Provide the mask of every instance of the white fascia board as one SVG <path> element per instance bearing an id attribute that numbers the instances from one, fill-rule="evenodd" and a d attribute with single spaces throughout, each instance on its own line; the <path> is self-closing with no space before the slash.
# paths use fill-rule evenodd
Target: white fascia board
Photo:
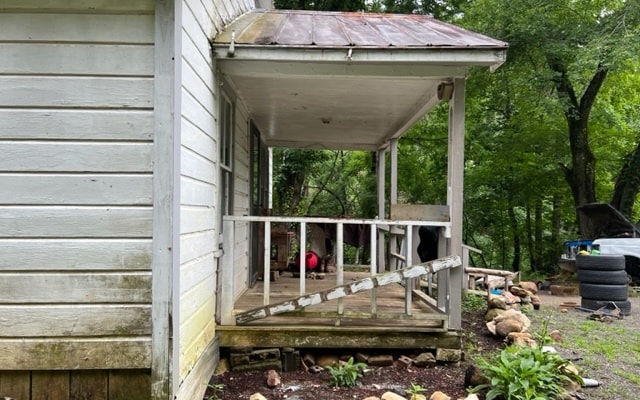
<path id="1" fill-rule="evenodd" d="M 227 60 L 303 62 L 338 62 L 355 64 L 360 62 L 373 63 L 409 63 L 466 66 L 485 66 L 494 69 L 506 61 L 506 49 L 500 48 L 473 49 L 459 48 L 440 48 L 436 49 L 418 48 L 397 48 L 389 49 L 354 47 L 326 48 L 291 47 L 281 46 L 246 46 L 235 44 L 232 49 L 227 45 L 214 45 L 214 57 L 219 61 L 223 62 Z"/>

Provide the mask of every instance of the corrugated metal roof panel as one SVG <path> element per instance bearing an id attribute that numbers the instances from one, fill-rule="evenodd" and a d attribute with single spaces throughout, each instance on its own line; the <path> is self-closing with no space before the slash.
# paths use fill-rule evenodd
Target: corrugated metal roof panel
<path id="1" fill-rule="evenodd" d="M 279 10 L 254 10 L 233 22 L 215 38 L 215 43 L 230 43 L 232 30 L 236 33 L 235 43 L 239 45 L 266 45 L 340 47 L 350 46 L 411 48 L 420 47 L 486 47 L 507 48 L 507 43 L 422 15 L 353 13 L 341 12 L 326 12 Z"/>

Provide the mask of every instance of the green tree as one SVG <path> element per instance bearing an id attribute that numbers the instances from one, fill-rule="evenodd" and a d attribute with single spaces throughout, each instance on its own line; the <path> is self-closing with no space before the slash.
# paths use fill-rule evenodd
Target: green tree
<path id="1" fill-rule="evenodd" d="M 571 159 L 559 164 L 569 188 L 570 186 L 575 207 L 597 201 L 596 180 L 596 158 L 592 146 L 590 123 L 594 106 L 606 80 L 613 73 L 620 74 L 628 71 L 630 59 L 637 60 L 639 47 L 638 2 L 619 0 L 615 1 L 587 0 L 576 2 L 567 2 L 563 0 L 479 0 L 472 3 L 466 11 L 465 20 L 485 33 L 509 41 L 510 47 L 507 62 L 521 64 L 530 67 L 530 84 L 541 88 L 539 94 L 544 96 L 555 95 L 554 107 L 562 113 L 565 120 Z"/>

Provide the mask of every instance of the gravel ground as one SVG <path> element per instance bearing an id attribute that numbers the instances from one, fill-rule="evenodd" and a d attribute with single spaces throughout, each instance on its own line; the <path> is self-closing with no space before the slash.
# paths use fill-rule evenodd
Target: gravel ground
<path id="1" fill-rule="evenodd" d="M 583 393 L 586 399 L 593 400 L 599 399 L 608 400 L 637 400 L 640 396 L 640 296 L 629 297 L 631 304 L 631 315 L 608 322 L 603 322 L 589 319 L 591 313 L 577 309 L 562 307 L 561 303 L 574 302 L 580 306 L 580 297 L 576 296 L 567 297 L 553 296 L 541 292 L 542 308 L 530 316 L 532 323 L 531 331 L 540 330 L 544 321 L 548 319 L 548 330 L 557 329 L 562 333 L 563 341 L 554 345 L 562 356 L 573 361 L 580 371 L 583 377 L 597 380 L 601 384 L 597 387 L 584 388 Z M 561 312 L 562 308 L 566 308 L 566 312 Z"/>

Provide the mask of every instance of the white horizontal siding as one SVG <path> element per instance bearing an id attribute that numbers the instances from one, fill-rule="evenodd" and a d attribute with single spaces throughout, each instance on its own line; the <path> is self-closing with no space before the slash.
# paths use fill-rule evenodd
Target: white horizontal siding
<path id="1" fill-rule="evenodd" d="M 145 239 L 76 239 L 17 239 L 0 239 L 0 270 L 6 271 L 44 271 L 71 270 L 75 271 L 92 270 L 148 270 L 151 262 L 151 239 Z"/>
<path id="2" fill-rule="evenodd" d="M 154 51 L 154 2 L 150 0 L 100 0 L 90 3 L 77 0 L 9 0 L 0 2 L 0 152 L 0 185 L 11 188 L 0 193 L 0 320 L 0 365 L 7 369 L 150 368 L 152 227 Z"/>
<path id="3" fill-rule="evenodd" d="M 68 110 L 60 109 L 0 109 L 0 140 L 30 139 L 51 140 L 79 140 L 106 141 L 150 141 L 153 137 L 153 114 L 151 110 L 129 110 L 117 109 L 111 110 L 77 109 Z"/>

